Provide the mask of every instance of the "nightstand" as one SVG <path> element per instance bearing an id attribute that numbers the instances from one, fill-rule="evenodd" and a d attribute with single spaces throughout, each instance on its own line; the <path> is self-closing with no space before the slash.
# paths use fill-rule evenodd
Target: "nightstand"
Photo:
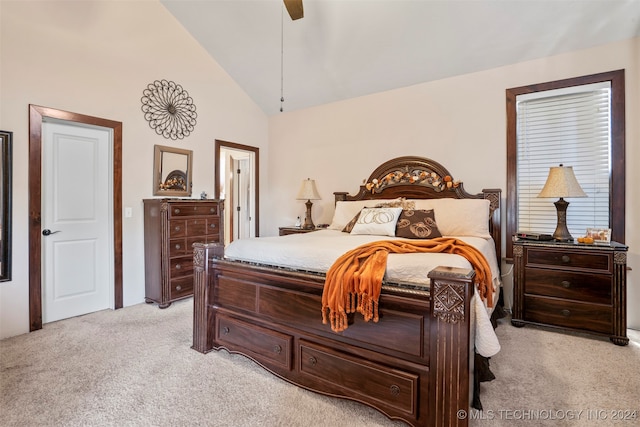
<path id="1" fill-rule="evenodd" d="M 614 242 L 607 244 L 582 244 L 570 242 L 544 242 L 516 240 L 513 247 L 514 257 L 514 296 L 512 322 L 514 326 L 521 327 L 528 323 L 608 336 L 613 343 L 619 345 L 627 345 L 629 340 L 626 335 L 626 274 L 627 246 Z"/>
<path id="2" fill-rule="evenodd" d="M 279 235 L 282 236 L 292 234 L 296 234 L 312 232 L 317 230 L 316 228 L 310 229 L 305 229 L 300 227 L 296 227 L 294 226 L 292 227 L 279 227 Z"/>

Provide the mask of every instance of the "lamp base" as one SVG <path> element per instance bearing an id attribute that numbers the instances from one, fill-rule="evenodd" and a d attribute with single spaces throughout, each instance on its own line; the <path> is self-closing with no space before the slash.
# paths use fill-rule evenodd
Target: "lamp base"
<path id="1" fill-rule="evenodd" d="M 574 240 L 569 231 L 566 224 L 566 213 L 569 203 L 562 198 L 561 198 L 553 204 L 556 206 L 557 214 L 557 226 L 553 234 L 553 236 L 556 241 L 567 242 Z"/>
<path id="2" fill-rule="evenodd" d="M 304 223 L 301 228 L 304 229 L 315 229 L 315 226 L 312 220 L 311 216 L 311 212 L 312 202 L 308 199 L 306 203 L 305 202 L 306 208 L 306 212 L 305 219 Z"/>

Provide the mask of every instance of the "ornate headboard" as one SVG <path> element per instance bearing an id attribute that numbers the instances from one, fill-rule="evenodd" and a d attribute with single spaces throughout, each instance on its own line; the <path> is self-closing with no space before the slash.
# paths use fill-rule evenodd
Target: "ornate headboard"
<path id="1" fill-rule="evenodd" d="M 489 231 L 495 244 L 497 259 L 501 260 L 501 224 L 500 213 L 501 189 L 483 189 L 481 193 L 473 194 L 468 193 L 464 190 L 462 182 L 454 180 L 448 170 L 437 162 L 427 158 L 412 156 L 404 156 L 389 160 L 374 170 L 364 184 L 360 185 L 359 192 L 353 196 L 346 192 L 334 192 L 336 201 L 348 201 L 386 199 L 402 197 L 409 199 L 436 199 L 443 198 L 466 199 L 486 199 L 490 201 Z"/>

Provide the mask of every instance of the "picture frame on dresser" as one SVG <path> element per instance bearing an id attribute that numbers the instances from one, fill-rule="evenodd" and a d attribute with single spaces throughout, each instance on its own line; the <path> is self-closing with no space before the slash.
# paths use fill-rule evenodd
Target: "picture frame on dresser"
<path id="1" fill-rule="evenodd" d="M 153 196 L 178 197 L 190 197 L 192 193 L 192 162 L 193 152 L 190 150 L 158 145 L 154 145 Z"/>

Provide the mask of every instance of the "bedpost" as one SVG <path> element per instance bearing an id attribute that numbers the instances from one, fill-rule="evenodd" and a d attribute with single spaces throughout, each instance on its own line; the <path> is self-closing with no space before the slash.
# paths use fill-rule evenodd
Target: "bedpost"
<path id="1" fill-rule="evenodd" d="M 200 243 L 193 243 L 194 255 L 193 259 L 194 265 L 194 296 L 193 300 L 194 304 L 193 319 L 193 343 L 192 348 L 202 353 L 210 351 L 213 347 L 213 325 L 211 321 L 209 287 L 211 270 L 210 259 L 214 257 L 221 257 L 223 253 L 223 246 L 218 243 L 212 243 L 208 244 Z"/>
<path id="2" fill-rule="evenodd" d="M 427 275 L 431 280 L 431 298 L 430 311 L 431 323 L 430 338 L 430 404 L 429 409 L 430 425 L 442 427 L 448 426 L 467 427 L 470 404 L 470 302 L 472 294 L 474 270 L 448 267 L 437 267 Z"/>

